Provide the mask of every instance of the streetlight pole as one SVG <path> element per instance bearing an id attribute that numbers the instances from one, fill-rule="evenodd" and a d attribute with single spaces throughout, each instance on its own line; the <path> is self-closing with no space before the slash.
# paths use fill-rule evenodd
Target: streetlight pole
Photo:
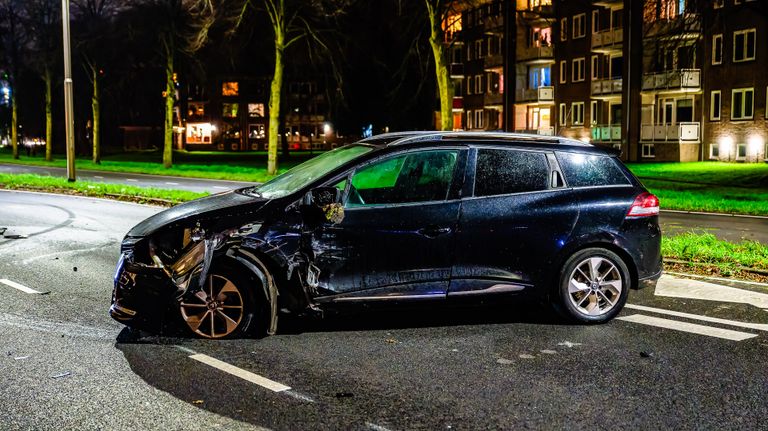
<path id="1" fill-rule="evenodd" d="M 71 65 L 70 28 L 69 0 L 62 0 L 63 48 L 64 46 L 64 87 L 66 139 L 67 173 L 69 182 L 73 182 L 76 180 L 75 163 L 74 121 L 73 94 L 73 85 Z"/>

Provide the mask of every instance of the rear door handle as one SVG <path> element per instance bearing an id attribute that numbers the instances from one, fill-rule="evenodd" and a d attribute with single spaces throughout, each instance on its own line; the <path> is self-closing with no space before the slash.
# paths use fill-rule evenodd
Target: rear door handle
<path id="1" fill-rule="evenodd" d="M 445 227 L 431 226 L 424 228 L 418 230 L 417 233 L 422 236 L 429 238 L 435 238 L 441 235 L 448 234 L 453 230 L 449 227 Z"/>

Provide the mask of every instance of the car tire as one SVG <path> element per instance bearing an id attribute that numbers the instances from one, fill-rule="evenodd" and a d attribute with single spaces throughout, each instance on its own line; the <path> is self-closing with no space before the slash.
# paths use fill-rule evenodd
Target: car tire
<path id="1" fill-rule="evenodd" d="M 594 324 L 605 323 L 615 317 L 622 309 L 626 303 L 631 282 L 630 274 L 626 264 L 619 255 L 609 250 L 601 248 L 588 248 L 579 251 L 574 254 L 566 261 L 561 270 L 557 290 L 557 297 L 554 304 L 557 311 L 564 317 L 573 322 Z"/>
<path id="2" fill-rule="evenodd" d="M 193 294 L 187 294 L 179 301 L 178 308 L 182 326 L 192 335 L 200 338 L 215 339 L 241 338 L 249 334 L 257 324 L 257 315 L 261 315 L 258 304 L 264 301 L 258 301 L 254 292 L 259 288 L 259 281 L 244 276 L 242 272 L 229 265 L 218 265 L 214 264 L 208 274 L 203 289 L 199 290 Z"/>

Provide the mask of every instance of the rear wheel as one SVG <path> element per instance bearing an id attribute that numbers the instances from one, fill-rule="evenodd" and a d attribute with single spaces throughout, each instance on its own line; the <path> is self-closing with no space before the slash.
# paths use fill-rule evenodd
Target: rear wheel
<path id="1" fill-rule="evenodd" d="M 187 328 L 196 335 L 203 338 L 216 339 L 244 336 L 251 325 L 255 308 L 252 294 L 249 286 L 242 277 L 237 277 L 233 271 L 214 270 L 209 273 L 202 289 L 185 297 L 179 304 L 180 315 Z"/>
<path id="2" fill-rule="evenodd" d="M 615 253 L 601 248 L 588 248 L 575 253 L 565 264 L 561 272 L 558 294 L 558 311 L 566 317 L 577 322 L 588 323 L 602 323 L 610 320 L 620 312 L 626 302 L 630 285 L 630 277 L 628 269 L 623 260 Z"/>

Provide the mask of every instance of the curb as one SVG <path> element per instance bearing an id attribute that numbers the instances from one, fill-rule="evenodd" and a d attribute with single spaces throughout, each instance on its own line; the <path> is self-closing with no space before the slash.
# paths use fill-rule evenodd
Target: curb
<path id="1" fill-rule="evenodd" d="M 747 218 L 754 219 L 761 219 L 768 220 L 768 216 L 751 215 L 743 214 L 721 213 L 706 212 L 698 211 L 676 210 L 663 209 L 659 212 L 664 213 L 688 214 L 695 215 L 717 216 L 728 217 Z"/>
<path id="2" fill-rule="evenodd" d="M 669 271 L 664 270 L 663 273 L 664 274 L 675 276 L 682 276 L 691 278 L 696 279 L 717 281 L 724 282 L 739 284 L 747 284 L 761 287 L 768 288 L 768 284 L 766 283 L 757 282 L 740 280 L 706 276 L 694 274 Z"/>

